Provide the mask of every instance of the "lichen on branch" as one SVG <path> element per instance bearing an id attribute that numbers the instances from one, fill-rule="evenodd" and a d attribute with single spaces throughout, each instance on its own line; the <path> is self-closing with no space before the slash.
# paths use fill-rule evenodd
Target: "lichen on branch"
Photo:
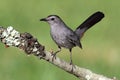
<path id="1" fill-rule="evenodd" d="M 44 51 L 44 46 L 43 46 L 38 42 L 36 38 L 35 38 L 30 34 L 26 32 L 24 33 L 20 33 L 11 26 L 10 26 L 6 29 L 2 27 L 0 27 L 0 38 L 3 43 L 7 46 L 12 46 L 17 47 L 25 51 L 26 54 L 33 54 L 37 56 L 39 55 L 40 56 L 41 54 L 41 57 L 45 56 Z"/>

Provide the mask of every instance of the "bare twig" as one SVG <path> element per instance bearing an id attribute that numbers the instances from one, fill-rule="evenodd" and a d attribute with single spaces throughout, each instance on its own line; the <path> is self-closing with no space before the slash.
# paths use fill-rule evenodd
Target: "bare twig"
<path id="1" fill-rule="evenodd" d="M 43 46 L 38 42 L 36 38 L 34 38 L 31 34 L 27 33 L 20 33 L 13 28 L 14 27 L 9 26 L 7 29 L 2 27 L 0 27 L 0 36 L 1 42 L 8 46 L 12 46 L 17 47 L 25 51 L 25 53 L 29 55 L 32 54 L 40 58 L 41 59 L 45 60 L 53 64 L 71 74 L 72 74 L 80 79 L 87 80 L 115 80 L 115 77 L 114 79 L 105 77 L 105 76 L 94 73 L 90 70 L 83 68 L 81 68 L 75 65 L 75 67 L 72 67 L 73 66 L 63 60 L 57 57 L 53 60 L 52 59 L 53 57 L 50 52 L 45 51 L 45 47 Z M 73 68 L 73 70 L 71 69 Z"/>

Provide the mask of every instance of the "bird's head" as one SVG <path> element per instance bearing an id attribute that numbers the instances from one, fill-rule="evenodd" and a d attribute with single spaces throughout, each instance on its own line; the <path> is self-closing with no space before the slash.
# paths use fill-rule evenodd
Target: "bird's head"
<path id="1" fill-rule="evenodd" d="M 50 25 L 61 24 L 59 23 L 63 22 L 59 16 L 55 15 L 49 15 L 48 17 L 40 19 L 40 21 L 44 21 L 49 23 Z"/>

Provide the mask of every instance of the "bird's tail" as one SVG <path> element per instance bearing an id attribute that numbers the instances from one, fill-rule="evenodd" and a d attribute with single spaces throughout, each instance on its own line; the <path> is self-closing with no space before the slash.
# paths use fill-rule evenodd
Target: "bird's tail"
<path id="1" fill-rule="evenodd" d="M 99 12 L 97 12 L 93 14 L 79 26 L 76 28 L 75 32 L 79 37 L 80 39 L 86 31 L 98 22 L 104 17 L 104 14 L 103 13 L 98 11 Z"/>

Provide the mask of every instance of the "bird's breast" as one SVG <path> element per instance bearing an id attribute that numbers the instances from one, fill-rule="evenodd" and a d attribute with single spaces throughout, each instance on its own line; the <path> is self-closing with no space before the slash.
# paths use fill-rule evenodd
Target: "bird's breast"
<path id="1" fill-rule="evenodd" d="M 54 40 L 57 45 L 62 47 L 69 48 L 73 47 L 73 44 L 70 43 L 67 38 L 67 35 L 69 35 L 66 31 L 65 29 L 57 28 L 58 29 L 55 28 L 53 29 L 51 29 L 51 36 L 53 40 Z"/>

